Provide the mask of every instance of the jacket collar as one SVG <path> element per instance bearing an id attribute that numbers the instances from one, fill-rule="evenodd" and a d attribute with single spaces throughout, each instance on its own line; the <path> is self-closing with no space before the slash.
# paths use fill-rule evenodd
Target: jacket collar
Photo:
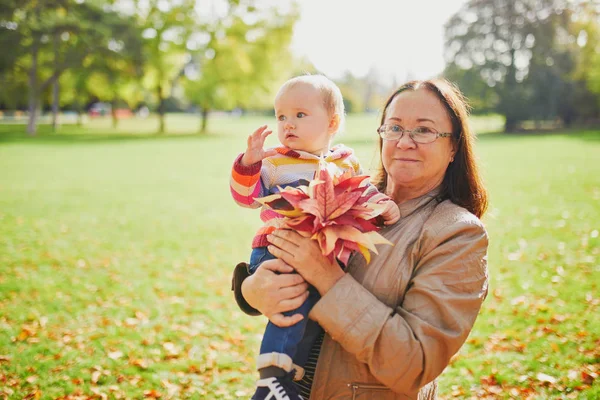
<path id="1" fill-rule="evenodd" d="M 400 210 L 401 219 L 423 208 L 433 200 L 440 194 L 441 190 L 441 186 L 438 186 L 429 192 L 419 197 L 412 199 L 406 201 L 398 205 Z"/>

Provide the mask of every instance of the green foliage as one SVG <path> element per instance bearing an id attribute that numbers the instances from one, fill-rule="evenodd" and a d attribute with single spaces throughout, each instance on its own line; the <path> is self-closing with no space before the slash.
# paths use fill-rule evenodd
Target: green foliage
<path id="1" fill-rule="evenodd" d="M 499 101 L 498 93 L 496 87 L 490 85 L 481 79 L 481 68 L 473 67 L 466 69 L 461 68 L 454 64 L 449 64 L 444 71 L 444 77 L 458 84 L 461 90 L 467 97 L 474 113 L 483 114 L 494 111 Z"/>
<path id="2" fill-rule="evenodd" d="M 41 3 L 36 1 L 21 1 L 8 4 L 0 10 L 0 43 L 9 56 L 0 66 L 0 72 L 5 80 L 20 82 L 23 76 L 27 76 L 30 123 L 28 129 L 30 133 L 35 133 L 35 115 L 42 95 L 64 72 L 93 64 L 94 68 L 101 68 L 100 64 L 112 71 L 118 71 L 112 75 L 115 80 L 127 75 L 122 64 L 132 64 L 133 60 L 140 61 L 136 32 L 131 20 L 99 1 L 78 2 L 74 0 L 61 0 Z M 71 85 L 80 89 L 83 85 L 79 82 Z M 20 85 L 13 85 L 13 90 L 18 90 Z"/>
<path id="3" fill-rule="evenodd" d="M 588 68 L 584 58 L 593 58 L 581 43 L 580 35 L 595 37 L 584 32 L 586 28 L 590 33 L 598 24 L 598 10 L 576 2 L 565 2 L 561 0 L 517 0 L 511 1 L 496 0 L 470 1 L 446 24 L 446 57 L 448 64 L 445 75 L 456 82 L 473 101 L 474 105 L 482 105 L 486 111 L 492 108 L 506 117 L 506 131 L 517 129 L 519 122 L 527 119 L 548 120 L 559 118 L 568 126 L 573 120 L 600 116 L 600 110 L 597 105 L 600 97 L 590 92 L 586 80 L 592 79 L 590 73 L 576 73 L 577 69 Z M 587 106 L 591 97 L 593 107 Z"/>
<path id="4" fill-rule="evenodd" d="M 285 14 L 276 8 L 258 9 L 244 3 L 230 2 L 225 16 L 206 24 L 204 33 L 210 38 L 205 45 L 197 45 L 199 50 L 192 52 L 192 60 L 187 67 L 183 83 L 186 95 L 191 103 L 200 107 L 205 113 L 205 119 L 208 111 L 217 109 L 226 110 L 237 107 L 257 109 L 271 107 L 273 92 L 289 74 L 291 61 L 291 57 L 287 49 L 290 43 L 294 24 L 298 17 L 298 12 L 294 7 Z"/>
<path id="5" fill-rule="evenodd" d="M 593 2 L 581 4 L 583 8 L 586 12 L 581 13 L 575 24 L 579 33 L 576 40 L 581 48 L 581 53 L 574 78 L 585 83 L 588 89 L 596 95 L 595 104 L 593 100 L 586 103 L 588 107 L 592 106 L 600 107 L 600 24 L 598 14 L 600 11 L 597 7 L 595 9 Z M 586 107 L 586 104 L 581 105 Z"/>

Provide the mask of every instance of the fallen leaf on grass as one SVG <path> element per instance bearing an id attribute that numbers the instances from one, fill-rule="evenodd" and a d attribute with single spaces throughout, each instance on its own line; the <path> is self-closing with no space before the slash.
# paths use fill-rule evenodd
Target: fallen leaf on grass
<path id="1" fill-rule="evenodd" d="M 129 364 L 137 367 L 142 369 L 146 369 L 148 368 L 148 364 L 147 360 L 143 359 L 130 359 Z"/>
<path id="2" fill-rule="evenodd" d="M 180 355 L 180 349 L 174 344 L 170 342 L 165 342 L 164 344 L 163 342 L 163 347 L 167 354 L 166 354 L 165 358 L 169 359 L 174 358 L 178 358 Z"/>
<path id="3" fill-rule="evenodd" d="M 178 385 L 172 383 L 167 380 L 162 380 L 161 383 L 165 388 L 167 391 L 167 397 L 172 398 L 177 393 L 181 391 L 181 387 Z"/>
<path id="4" fill-rule="evenodd" d="M 581 371 L 581 378 L 583 383 L 585 384 L 592 385 L 596 377 L 597 379 L 598 375 L 599 374 L 593 373 L 594 372 L 589 373 L 585 371 Z"/>
<path id="5" fill-rule="evenodd" d="M 555 377 L 542 373 L 538 373 L 536 376 L 537 379 L 541 382 L 543 382 L 553 384 L 557 381 Z"/>
<path id="6" fill-rule="evenodd" d="M 120 351 L 114 351 L 112 352 L 108 352 L 107 356 L 111 359 L 116 360 L 122 357 L 123 355 L 124 354 Z"/>
<path id="7" fill-rule="evenodd" d="M 162 394 L 159 392 L 155 390 L 148 390 L 144 391 L 144 396 L 145 398 L 149 398 L 158 399 L 162 397 Z"/>
<path id="8" fill-rule="evenodd" d="M 42 393 L 39 389 L 35 389 L 35 390 L 31 392 L 24 397 L 24 400 L 40 399 L 42 395 Z"/>
<path id="9" fill-rule="evenodd" d="M 91 382 L 95 384 L 97 383 L 102 373 L 99 371 L 94 371 L 91 376 Z"/>
<path id="10" fill-rule="evenodd" d="M 94 387 L 90 388 L 91 389 L 89 390 L 96 395 L 100 397 L 101 400 L 108 400 L 108 395 L 100 390 L 100 388 Z"/>

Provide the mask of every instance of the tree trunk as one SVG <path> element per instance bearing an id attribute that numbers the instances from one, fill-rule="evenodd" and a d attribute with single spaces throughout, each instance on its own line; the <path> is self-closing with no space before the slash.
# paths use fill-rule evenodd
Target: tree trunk
<path id="1" fill-rule="evenodd" d="M 53 89 L 52 112 L 52 127 L 53 133 L 57 131 L 58 124 L 59 102 L 59 79 L 57 78 L 53 83 Z M 58 33 L 54 35 L 54 58 L 55 68 L 58 69 L 58 42 L 59 38 Z"/>
<path id="2" fill-rule="evenodd" d="M 159 124 L 159 128 L 158 133 L 162 134 L 165 132 L 164 109 L 165 103 L 164 105 L 164 100 L 162 92 L 162 85 L 159 83 L 157 87 L 158 104 Z"/>
<path id="3" fill-rule="evenodd" d="M 111 102 L 111 110 L 112 124 L 112 128 L 115 129 L 116 129 L 118 125 L 117 110 L 117 98 L 115 94 Z"/>
<path id="4" fill-rule="evenodd" d="M 29 116 L 27 128 L 27 133 L 31 136 L 35 136 L 37 131 L 36 118 L 38 103 L 38 93 L 37 88 L 38 84 L 37 77 L 38 49 L 39 43 L 38 38 L 34 38 L 34 42 L 32 45 L 32 60 L 31 67 L 29 71 L 29 91 L 28 110 Z"/>
<path id="5" fill-rule="evenodd" d="M 516 130 L 518 121 L 517 119 L 512 117 L 513 116 L 506 116 L 504 130 L 505 133 L 509 133 L 517 131 Z"/>
<path id="6" fill-rule="evenodd" d="M 82 119 L 81 104 L 78 98 L 76 96 L 73 103 L 73 106 L 77 116 L 76 121 L 76 125 L 77 127 L 81 127 L 83 123 Z"/>
<path id="7" fill-rule="evenodd" d="M 59 104 L 59 81 L 57 78 L 53 84 L 53 93 L 52 116 L 52 127 L 53 133 L 57 131 L 58 124 Z"/>
<path id="8" fill-rule="evenodd" d="M 207 124 L 208 120 L 209 110 L 208 108 L 202 108 L 201 111 L 201 122 L 200 133 L 206 133 Z"/>

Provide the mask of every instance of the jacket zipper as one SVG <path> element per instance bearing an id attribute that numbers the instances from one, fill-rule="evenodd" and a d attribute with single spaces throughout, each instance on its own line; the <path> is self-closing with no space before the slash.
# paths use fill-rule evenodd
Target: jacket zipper
<path id="1" fill-rule="evenodd" d="M 390 389 L 382 385 L 370 384 L 360 383 L 356 383 L 352 382 L 354 383 L 349 383 L 348 386 L 352 388 L 352 400 L 356 400 L 356 396 L 359 389 L 373 390 L 380 391 L 389 391 Z"/>

